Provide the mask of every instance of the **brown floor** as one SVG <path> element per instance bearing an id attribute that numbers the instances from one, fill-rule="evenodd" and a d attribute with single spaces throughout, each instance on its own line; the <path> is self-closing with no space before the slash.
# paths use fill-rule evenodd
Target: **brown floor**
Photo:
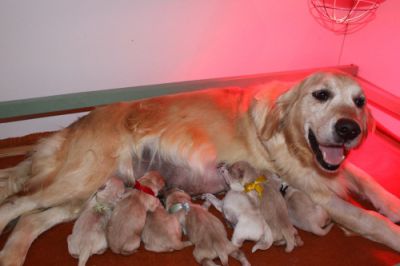
<path id="1" fill-rule="evenodd" d="M 252 265 L 356 265 L 394 265 L 400 262 L 400 254 L 378 244 L 357 236 L 347 237 L 336 225 L 327 236 L 319 237 L 306 232 L 299 231 L 304 242 L 304 246 L 297 248 L 292 253 L 285 253 L 283 247 L 273 247 L 265 251 L 258 251 L 253 255 L 251 251 L 252 243 L 246 243 L 243 248 Z M 371 136 L 363 147 L 351 156 L 351 160 L 377 178 L 387 189 L 400 196 L 400 186 L 398 186 L 398 171 L 395 167 L 400 165 L 400 154 L 399 147 L 395 148 L 382 139 L 376 136 Z M 24 265 L 29 266 L 52 266 L 77 265 L 77 261 L 68 254 L 66 238 L 71 232 L 73 223 L 65 223 L 57 226 L 46 232 L 34 242 L 28 254 Z M 131 256 L 114 255 L 109 251 L 101 255 L 92 256 L 87 265 L 94 265 L 98 266 L 107 265 L 137 265 L 146 266 L 155 265 L 170 266 L 197 265 L 192 256 L 192 248 L 187 248 L 182 251 L 178 251 L 171 253 L 151 253 L 141 249 Z M 16 164 L 23 159 L 23 155 L 0 159 L 0 168 L 8 167 Z M 0 247 L 2 247 L 9 233 L 5 233 L 0 238 Z M 230 265 L 240 265 L 235 261 L 230 259 Z M 17 145 L 22 145 L 20 140 Z"/>

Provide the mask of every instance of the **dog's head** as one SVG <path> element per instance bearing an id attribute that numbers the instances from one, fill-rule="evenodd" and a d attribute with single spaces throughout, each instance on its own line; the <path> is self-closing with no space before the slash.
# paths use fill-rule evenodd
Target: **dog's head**
<path id="1" fill-rule="evenodd" d="M 265 123 L 260 129 L 260 136 L 265 141 L 270 139 L 278 132 L 282 133 L 291 153 L 297 157 L 304 164 L 316 164 L 325 172 L 336 172 L 351 149 L 358 147 L 367 134 L 370 114 L 367 108 L 365 95 L 358 83 L 347 74 L 336 72 L 314 73 L 294 86 L 289 90 L 276 98 L 264 119 Z"/>

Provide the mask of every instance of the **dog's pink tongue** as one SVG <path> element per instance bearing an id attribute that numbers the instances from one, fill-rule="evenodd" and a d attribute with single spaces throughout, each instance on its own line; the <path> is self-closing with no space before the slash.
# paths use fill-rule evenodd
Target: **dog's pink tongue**
<path id="1" fill-rule="evenodd" d="M 345 158 L 344 153 L 344 148 L 342 147 L 329 147 L 320 145 L 319 147 L 323 155 L 324 161 L 328 163 L 333 165 L 337 165 L 341 163 L 344 159 Z"/>

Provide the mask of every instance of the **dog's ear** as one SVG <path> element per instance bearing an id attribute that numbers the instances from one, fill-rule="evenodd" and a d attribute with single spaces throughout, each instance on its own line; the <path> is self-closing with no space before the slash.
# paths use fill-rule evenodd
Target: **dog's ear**
<path id="1" fill-rule="evenodd" d="M 281 126 L 280 125 L 282 122 L 282 118 L 284 117 L 283 112 L 284 108 L 283 110 L 282 106 L 276 103 L 272 107 L 264 119 L 264 124 L 261 130 L 261 134 L 260 135 L 263 140 L 266 140 L 271 138 L 275 133 L 279 131 Z"/>
<path id="2" fill-rule="evenodd" d="M 364 131 L 363 133 L 363 137 L 366 138 L 369 132 L 374 132 L 376 128 L 376 121 L 372 115 L 372 113 L 370 109 L 366 107 L 365 111 L 366 113 L 362 122 L 363 122 Z"/>
<path id="3" fill-rule="evenodd" d="M 276 97 L 274 103 L 265 116 L 264 123 L 262 128 L 260 132 L 261 139 L 266 140 L 272 137 L 276 133 L 282 130 L 291 119 L 295 119 L 299 114 L 291 110 L 296 110 L 296 104 L 302 96 L 303 92 L 306 92 L 309 87 L 322 82 L 327 75 L 321 72 L 317 72 L 308 76 L 300 82 L 296 84 L 289 89 L 278 97 Z"/>
<path id="4" fill-rule="evenodd" d="M 298 98 L 299 92 L 299 86 L 295 86 L 278 97 L 275 101 L 272 106 L 269 110 L 264 119 L 264 123 L 261 129 L 260 133 L 261 139 L 265 140 L 269 139 L 278 132 L 280 132 L 287 122 L 290 111 Z"/>
<path id="5" fill-rule="evenodd" d="M 275 82 L 271 82 L 271 83 L 260 85 L 253 97 L 250 109 L 251 109 L 251 118 L 256 128 L 258 135 L 262 136 L 265 130 L 267 121 L 268 125 L 268 130 L 274 131 L 272 130 L 277 127 L 279 123 L 280 109 L 276 105 L 277 98 L 281 96 L 282 92 L 290 88 L 292 84 L 287 83 Z"/>

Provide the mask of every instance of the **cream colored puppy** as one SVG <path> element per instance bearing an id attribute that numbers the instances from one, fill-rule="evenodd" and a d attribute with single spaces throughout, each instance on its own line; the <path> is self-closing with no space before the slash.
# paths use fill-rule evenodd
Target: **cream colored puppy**
<path id="1" fill-rule="evenodd" d="M 180 250 L 193 244 L 189 241 L 182 241 L 182 231 L 181 226 L 176 216 L 168 213 L 163 206 L 159 205 L 154 212 L 148 212 L 145 225 L 141 236 L 144 247 L 147 250 L 157 252 L 170 252 L 176 250 Z"/>
<path id="2" fill-rule="evenodd" d="M 178 218 L 184 232 L 187 236 L 190 242 L 194 244 L 193 254 L 196 261 L 200 264 L 206 266 L 216 265 L 213 261 L 214 259 L 219 258 L 223 265 L 228 265 L 228 256 L 231 256 L 240 262 L 242 266 L 251 266 L 243 252 L 239 250 L 237 246 L 234 245 L 228 240 L 226 231 L 221 221 L 209 212 L 202 206 L 192 203 L 189 195 L 182 191 L 177 189 L 173 189 L 167 193 L 166 202 L 166 208 Z"/>
<path id="3" fill-rule="evenodd" d="M 164 181 L 158 172 L 149 172 L 135 182 L 135 189 L 131 189 L 125 194 L 123 199 L 118 202 L 111 216 L 109 224 L 107 228 L 107 240 L 112 251 L 119 254 L 128 255 L 134 252 L 140 245 L 141 235 L 145 224 L 147 213 L 157 210 L 155 209 L 161 204 L 156 196 L 159 190 L 164 187 Z"/>
<path id="4" fill-rule="evenodd" d="M 326 210 L 319 205 L 314 203 L 307 194 L 283 182 L 282 182 L 279 189 L 285 200 L 288 208 L 289 217 L 292 224 L 298 228 L 321 236 L 325 235 L 329 232 L 333 225 L 333 223 L 329 215 Z"/>
<path id="5" fill-rule="evenodd" d="M 112 178 L 87 202 L 86 206 L 75 223 L 73 229 L 72 234 L 68 236 L 67 240 L 69 253 L 74 257 L 79 259 L 79 266 L 84 266 L 89 258 L 93 254 L 103 254 L 108 247 L 106 237 L 106 227 L 111 215 L 113 209 L 118 200 L 120 200 L 123 194 L 125 189 L 123 181 L 117 178 Z"/>
<path id="6" fill-rule="evenodd" d="M 257 177 L 244 172 L 240 169 L 241 163 L 235 163 L 230 166 L 222 163 L 217 167 L 220 174 L 230 186 L 230 189 L 222 200 L 220 200 L 211 194 L 206 194 L 202 197 L 208 201 L 216 208 L 223 213 L 228 222 L 234 227 L 232 242 L 236 245 L 240 247 L 245 240 L 249 240 L 258 242 L 252 247 L 252 252 L 254 252 L 258 249 L 267 249 L 273 244 L 273 235 L 271 229 L 264 219 L 259 207 L 260 199 L 256 191 L 244 192 L 244 184 L 254 182 Z"/>

